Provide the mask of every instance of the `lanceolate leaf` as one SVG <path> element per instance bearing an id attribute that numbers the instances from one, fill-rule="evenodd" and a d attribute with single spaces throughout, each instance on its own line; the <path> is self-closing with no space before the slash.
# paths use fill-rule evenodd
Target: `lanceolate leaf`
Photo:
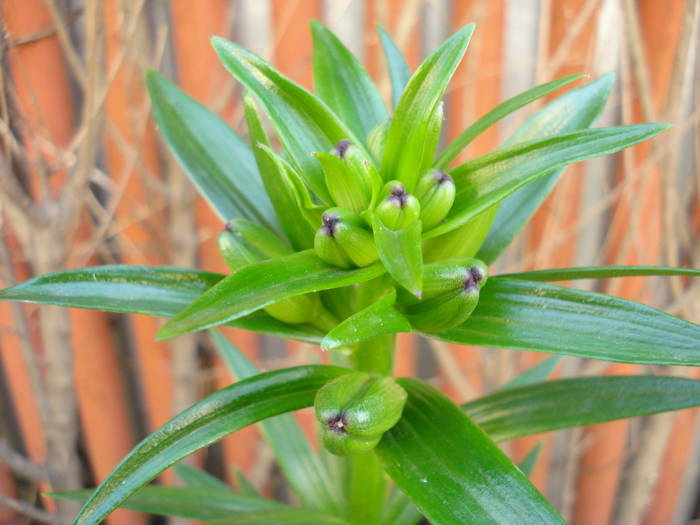
<path id="1" fill-rule="evenodd" d="M 345 346 L 348 346 L 380 336 L 402 332 L 410 332 L 412 328 L 409 322 L 394 306 L 396 298 L 396 291 L 392 289 L 389 293 L 372 304 L 343 321 L 326 335 L 321 344 L 321 348 L 325 350 L 331 350 Z"/>
<path id="2" fill-rule="evenodd" d="M 458 343 L 538 351 L 627 363 L 700 366 L 700 326 L 680 319 L 643 305 L 615 297 L 553 285 L 534 282 L 492 278 L 481 292 L 478 306 L 470 318 L 462 325 L 438 335 L 441 339 Z"/>
<path id="3" fill-rule="evenodd" d="M 561 355 L 555 355 L 547 358 L 538 363 L 499 388 L 499 390 L 504 390 L 523 386 L 544 381 L 547 379 L 554 370 L 562 357 Z"/>
<path id="4" fill-rule="evenodd" d="M 522 472 L 529 478 L 530 478 L 540 454 L 542 447 L 542 440 L 536 444 L 522 461 L 518 465 Z"/>
<path id="5" fill-rule="evenodd" d="M 388 117 L 387 112 L 379 92 L 364 68 L 360 63 L 333 33 L 317 21 L 312 21 L 314 84 L 316 93 L 352 130 L 359 139 L 364 140 L 375 125 Z"/>
<path id="6" fill-rule="evenodd" d="M 299 209 L 295 191 L 285 172 L 285 170 L 270 152 L 271 144 L 265 131 L 257 108 L 251 95 L 245 95 L 244 100 L 245 115 L 253 153 L 264 185 L 280 222 L 282 230 L 296 249 L 303 249 L 312 246 L 313 231 L 305 221 L 299 219 L 301 214 Z M 269 149 L 262 149 L 261 145 Z"/>
<path id="7" fill-rule="evenodd" d="M 411 76 L 410 70 L 403 55 L 398 47 L 386 31 L 377 23 L 376 28 L 384 53 L 391 82 L 392 94 L 392 105 L 395 109 Z"/>
<path id="8" fill-rule="evenodd" d="M 609 95 L 614 78 L 614 74 L 608 73 L 595 81 L 561 96 L 526 121 L 505 144 L 511 145 L 556 134 L 584 129 L 592 125 L 603 109 Z M 488 235 L 478 254 L 478 258 L 490 265 L 499 256 L 539 207 L 560 177 L 563 170 L 559 169 L 546 175 L 541 179 L 518 190 L 502 202 Z"/>
<path id="9" fill-rule="evenodd" d="M 268 525 L 272 524 L 279 525 L 349 525 L 348 522 L 335 516 L 326 514 L 317 510 L 287 507 L 287 508 L 259 511 L 239 515 L 228 518 L 207 522 L 206 525 Z"/>
<path id="10" fill-rule="evenodd" d="M 457 187 L 457 193 L 452 210 L 444 223 L 426 233 L 426 237 L 433 237 L 452 230 L 464 224 L 474 216 L 506 198 L 518 189 L 568 164 L 612 153 L 652 137 L 668 128 L 667 124 L 646 124 L 609 128 L 603 128 L 566 133 L 528 142 L 474 159 L 455 168 L 451 172 Z"/>
<path id="11" fill-rule="evenodd" d="M 559 88 L 564 86 L 584 76 L 580 74 L 575 74 L 548 82 L 519 94 L 500 104 L 473 123 L 442 151 L 436 162 L 435 168 L 446 169 L 454 159 L 478 136 L 493 125 L 511 113 Z"/>
<path id="12" fill-rule="evenodd" d="M 306 181 L 316 194 L 327 203 L 331 201 L 326 188 L 322 171 L 317 162 L 310 154 L 315 151 L 329 151 L 340 140 L 347 139 L 362 148 L 356 137 L 333 113 L 326 105 L 312 94 L 287 78 L 258 56 L 225 39 L 214 37 L 212 43 L 222 62 L 232 75 L 256 96 L 275 128 L 277 135 L 297 168 L 307 177 Z"/>
<path id="13" fill-rule="evenodd" d="M 502 391 L 465 404 L 463 408 L 469 416 L 483 428 L 494 440 L 501 441 L 555 430 L 590 425 L 620 419 L 643 416 L 700 405 L 700 381 L 676 377 L 648 376 L 602 376 L 555 380 Z"/>
<path id="14" fill-rule="evenodd" d="M 181 413 L 143 440 L 112 472 L 95 491 L 74 521 L 74 525 L 94 525 L 100 522 L 133 493 L 168 467 L 194 452 L 205 447 L 246 426 L 270 417 L 309 406 L 313 403 L 316 391 L 328 381 L 345 373 L 345 369 L 322 366 L 303 366 L 265 373 L 237 383 L 213 394 Z"/>
<path id="15" fill-rule="evenodd" d="M 324 263 L 313 252 L 309 250 L 244 268 L 238 272 L 225 278 L 161 328 L 157 336 L 162 339 L 227 323 L 245 316 L 268 305 L 293 296 L 350 285 L 372 279 L 384 273 L 384 268 L 379 264 L 352 270 L 344 270 Z"/>
<path id="16" fill-rule="evenodd" d="M 338 502 L 339 495 L 333 491 L 333 481 L 328 471 L 313 450 L 295 418 L 289 414 L 284 414 L 260 422 L 260 428 L 288 482 L 303 505 L 332 512 L 339 512 L 340 506 Z M 211 333 L 221 357 L 238 381 L 251 377 L 259 372 L 253 363 L 248 360 L 235 346 L 216 330 L 212 330 Z"/>
<path id="17" fill-rule="evenodd" d="M 122 313 L 133 313 L 158 316 L 171 317 L 180 312 L 225 277 L 221 274 L 176 268 L 117 265 L 105 265 L 44 275 L 29 280 L 7 289 L 0 291 L 0 300 L 12 300 L 69 307 L 92 309 Z M 262 310 L 228 324 L 244 329 L 312 343 L 320 341 L 321 336 L 317 329 L 306 326 L 285 324 L 273 318 Z"/>
<path id="18" fill-rule="evenodd" d="M 375 450 L 390 477 L 413 501 L 430 522 L 436 525 L 466 523 L 536 524 L 563 523 L 562 519 L 538 491 L 485 433 L 442 393 L 416 379 L 404 378 L 397 380 L 408 393 L 408 399 L 401 420 L 385 434 Z"/>
<path id="19" fill-rule="evenodd" d="M 161 486 L 147 486 L 140 489 L 118 506 L 125 508 L 155 514 L 184 517 L 196 520 L 209 520 L 265 509 L 274 509 L 285 508 L 280 503 L 258 497 L 241 495 L 228 490 L 217 490 L 209 488 L 171 487 Z M 55 498 L 77 501 L 86 501 L 94 494 L 94 489 L 86 489 L 50 494 Z"/>
<path id="20" fill-rule="evenodd" d="M 420 296 L 422 291 L 422 279 L 423 267 L 421 243 L 421 222 L 417 220 L 402 230 L 393 230 L 385 226 L 379 218 L 375 216 L 373 222 L 374 237 L 380 258 L 389 274 L 402 286 L 416 296 Z"/>
<path id="21" fill-rule="evenodd" d="M 399 180 L 404 183 L 410 193 L 414 188 L 425 156 L 426 136 L 432 116 L 445 91 L 451 77 L 465 52 L 474 28 L 473 24 L 459 30 L 426 59 L 411 78 L 399 102 L 389 128 L 382 166 L 382 173 L 386 180 Z"/>
<path id="22" fill-rule="evenodd" d="M 499 275 L 497 278 L 519 279 L 531 281 L 564 281 L 580 279 L 596 279 L 637 276 L 700 276 L 700 269 L 647 266 L 599 266 L 597 267 L 559 268 Z"/>
<path id="23" fill-rule="evenodd" d="M 155 119 L 161 133 L 189 177 L 223 220 L 242 217 L 278 230 L 279 226 L 269 199 L 264 189 L 251 151 L 241 138 L 225 123 L 212 112 L 197 102 L 155 71 L 148 71 L 147 83 L 152 102 Z"/>
<path id="24" fill-rule="evenodd" d="M 177 463 L 173 468 L 178 477 L 190 488 L 212 489 L 216 490 L 231 491 L 231 488 L 225 483 L 207 472 L 184 463 Z"/>

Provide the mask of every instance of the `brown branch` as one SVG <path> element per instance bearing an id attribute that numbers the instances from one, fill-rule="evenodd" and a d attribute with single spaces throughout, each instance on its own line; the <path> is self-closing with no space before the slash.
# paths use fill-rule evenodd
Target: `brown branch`
<path id="1" fill-rule="evenodd" d="M 43 0 L 52 20 L 54 28 L 68 63 L 80 87 L 84 90 L 87 88 L 87 77 L 84 65 L 78 53 L 72 43 L 68 32 L 67 25 L 75 15 L 74 13 L 64 18 L 61 14 L 56 4 L 55 0 Z"/>
<path id="2" fill-rule="evenodd" d="M 37 484 L 43 481 L 47 480 L 47 473 L 43 467 L 37 465 L 27 458 L 10 447 L 5 439 L 0 439 L 0 461 L 4 463 L 14 472 L 18 475 L 32 482 Z"/>
<path id="3" fill-rule="evenodd" d="M 36 521 L 53 525 L 60 525 L 61 521 L 55 516 L 39 509 L 32 505 L 26 502 L 14 499 L 0 493 L 0 504 L 10 508 Z"/>

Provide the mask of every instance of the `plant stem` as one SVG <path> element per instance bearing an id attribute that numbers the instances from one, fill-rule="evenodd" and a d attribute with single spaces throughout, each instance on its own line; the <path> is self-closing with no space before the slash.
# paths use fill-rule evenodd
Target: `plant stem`
<path id="1" fill-rule="evenodd" d="M 374 372 L 385 375 L 391 375 L 393 368 L 394 353 L 396 338 L 394 335 L 386 335 L 358 344 L 355 348 L 351 356 L 351 361 L 354 368 L 361 371 Z"/>
<path id="2" fill-rule="evenodd" d="M 374 453 L 368 452 L 351 458 L 350 486 L 349 519 L 350 524 L 364 525 L 371 524 L 379 524 L 386 499 L 386 477 Z"/>

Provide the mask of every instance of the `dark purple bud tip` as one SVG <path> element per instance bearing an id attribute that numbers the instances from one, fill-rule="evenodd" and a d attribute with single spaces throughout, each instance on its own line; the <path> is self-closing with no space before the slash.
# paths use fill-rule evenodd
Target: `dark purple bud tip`
<path id="1" fill-rule="evenodd" d="M 224 227 L 224 231 L 233 232 L 233 229 L 232 224 L 229 220 L 229 222 L 226 222 Z"/>
<path id="2" fill-rule="evenodd" d="M 448 182 L 452 182 L 453 180 L 451 176 L 447 173 L 443 171 L 439 170 L 436 170 L 434 177 L 435 180 L 437 185 L 439 186 Z"/>
<path id="3" fill-rule="evenodd" d="M 483 280 L 484 276 L 483 270 L 479 267 L 478 266 L 474 266 L 469 269 L 470 276 L 471 274 L 472 279 L 475 283 L 479 283 Z"/>
<path id="4" fill-rule="evenodd" d="M 327 422 L 329 430 L 335 433 L 342 435 L 346 433 L 345 427 L 346 423 L 342 414 L 338 414 L 338 415 L 331 418 Z"/>
<path id="5" fill-rule="evenodd" d="M 397 203 L 403 210 L 409 195 L 405 192 L 405 188 L 402 184 L 398 184 L 392 187 L 391 193 L 387 198 L 389 201 Z"/>
<path id="6" fill-rule="evenodd" d="M 351 141 L 344 139 L 339 141 L 333 149 L 332 154 L 342 159 L 345 155 L 348 149 L 351 145 Z"/>
<path id="7" fill-rule="evenodd" d="M 322 223 L 323 223 L 321 228 L 326 235 L 330 237 L 334 237 L 338 223 L 340 222 L 340 216 L 333 214 L 324 214 L 322 217 Z"/>

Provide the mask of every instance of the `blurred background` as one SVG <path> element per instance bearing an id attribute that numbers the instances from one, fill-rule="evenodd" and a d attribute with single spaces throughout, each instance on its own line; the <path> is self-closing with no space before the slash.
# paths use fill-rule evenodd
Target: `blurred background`
<path id="1" fill-rule="evenodd" d="M 621 154 L 570 167 L 552 196 L 496 267 L 497 271 L 604 264 L 655 264 L 698 267 L 700 226 L 698 1 L 686 0 L 1 0 L 3 32 L 0 89 L 0 284 L 4 287 L 41 273 L 94 264 L 165 264 L 226 272 L 214 241 L 223 225 L 197 196 L 153 129 L 143 75 L 145 67 L 158 69 L 245 135 L 240 89 L 218 64 L 208 37 L 223 35 L 259 53 L 304 87 L 312 88 L 309 19 L 319 19 L 330 26 L 367 67 L 388 101 L 390 85 L 373 23 L 380 22 L 403 48 L 412 69 L 451 32 L 472 21 L 478 28 L 446 95 L 443 141 L 448 140 L 497 103 L 532 86 L 576 71 L 595 77 L 614 70 L 618 80 L 599 126 L 655 121 L 672 121 L 676 126 L 658 138 Z M 96 486 L 137 441 L 188 405 L 232 381 L 204 336 L 186 336 L 162 344 L 153 341 L 160 319 L 1 303 L 0 308 L 0 523 L 56 523 L 75 512 L 75 505 L 59 504 L 39 494 L 45 490 Z M 539 488 L 573 524 L 686 524 L 698 517 L 699 442 L 697 409 L 516 440 L 503 446 L 518 461 L 538 443 L 544 444 L 533 478 Z M 546 356 L 542 354 L 435 344 L 410 336 L 400 338 L 396 373 L 424 377 L 461 402 L 491 391 Z M 235 484 L 234 468 L 243 472 L 263 493 L 285 495 L 277 467 L 255 428 L 249 428 L 192 458 L 191 463 Z M 575 284 L 642 302 L 696 322 L 700 320 L 700 287 L 680 278 L 639 278 Z M 227 335 L 265 369 L 322 359 L 316 348 L 228 329 Z M 657 373 L 699 377 L 697 369 L 631 366 L 566 357 L 554 372 L 560 377 L 595 374 Z M 484 134 L 461 158 L 479 156 L 497 147 L 538 105 L 533 104 Z M 154 518 L 121 510 L 108 519 L 112 525 L 154 523 Z M 307 411 L 298 416 L 313 437 L 313 418 Z M 168 472 L 159 482 L 176 483 Z"/>

